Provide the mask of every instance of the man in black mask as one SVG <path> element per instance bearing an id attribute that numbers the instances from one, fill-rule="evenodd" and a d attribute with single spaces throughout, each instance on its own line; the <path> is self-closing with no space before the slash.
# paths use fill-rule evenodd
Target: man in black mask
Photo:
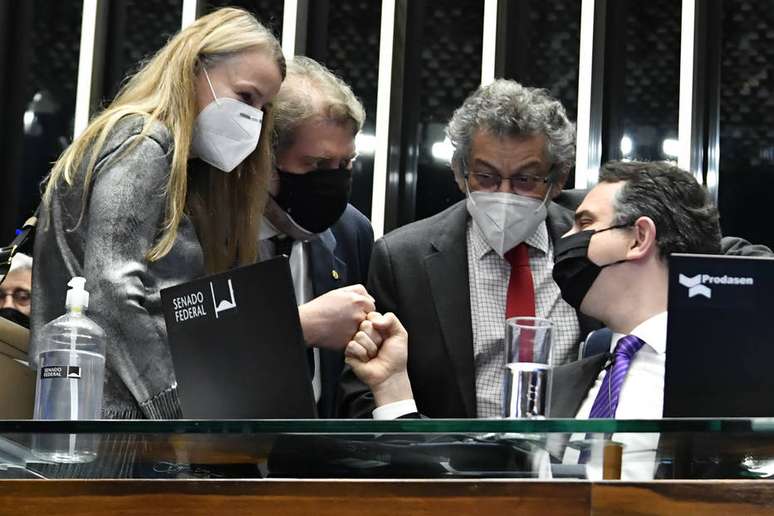
<path id="1" fill-rule="evenodd" d="M 25 254 L 17 253 L 13 259 L 8 273 L 0 286 L 0 317 L 8 319 L 29 329 L 30 296 L 32 269 L 32 259 Z"/>
<path id="2" fill-rule="evenodd" d="M 355 158 L 355 138 L 363 125 L 366 113 L 349 86 L 320 64 L 306 57 L 297 56 L 288 62 L 287 76 L 274 102 L 275 125 L 274 138 L 275 169 L 270 186 L 271 196 L 267 204 L 261 236 L 260 252 L 263 259 L 283 254 L 289 257 L 304 337 L 309 347 L 309 363 L 320 417 L 332 417 L 338 378 L 343 366 L 342 350 L 357 331 L 358 326 L 374 308 L 373 299 L 362 285 L 366 280 L 373 239 L 373 231 L 367 218 L 348 203 L 352 178 L 352 165 Z"/>
<path id="3" fill-rule="evenodd" d="M 667 323 L 668 256 L 673 253 L 719 254 L 722 250 L 718 211 L 692 175 L 666 163 L 612 162 L 602 168 L 597 186 L 591 190 L 576 211 L 573 229 L 557 243 L 553 276 L 567 302 L 583 313 L 602 321 L 612 332 L 608 351 L 555 369 L 551 408 L 551 417 L 654 419 L 662 417 Z M 614 439 L 625 443 L 622 478 L 632 480 L 653 479 L 658 434 L 628 435 L 619 433 Z M 565 463 L 586 462 L 571 450 L 564 453 Z M 595 476 L 592 462 L 588 462 L 591 479 Z"/>

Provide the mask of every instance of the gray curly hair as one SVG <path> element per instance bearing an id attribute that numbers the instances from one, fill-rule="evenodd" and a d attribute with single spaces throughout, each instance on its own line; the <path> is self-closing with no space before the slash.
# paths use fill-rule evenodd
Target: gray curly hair
<path id="1" fill-rule="evenodd" d="M 546 90 L 526 87 L 513 80 L 499 79 L 488 85 L 480 87 L 464 101 L 463 105 L 455 111 L 447 127 L 447 135 L 453 146 L 452 169 L 459 180 L 466 173 L 473 138 L 477 130 L 482 129 L 498 137 L 543 134 L 546 138 L 546 153 L 552 164 L 551 175 L 554 182 L 568 172 L 574 160 L 575 152 L 575 126 L 567 117 L 565 109 L 558 100 L 550 96 Z"/>

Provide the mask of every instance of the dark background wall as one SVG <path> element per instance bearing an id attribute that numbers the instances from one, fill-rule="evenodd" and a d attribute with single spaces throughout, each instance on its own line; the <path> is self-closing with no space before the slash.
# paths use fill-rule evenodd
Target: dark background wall
<path id="1" fill-rule="evenodd" d="M 774 11 L 770 2 L 724 0 L 720 13 L 720 26 L 721 56 L 719 66 L 719 130 L 720 160 L 719 206 L 723 231 L 728 234 L 741 235 L 755 242 L 763 242 L 774 248 L 774 230 L 769 222 L 774 201 Z"/>
<path id="2" fill-rule="evenodd" d="M 696 50 L 705 71 L 699 87 L 706 90 L 706 98 L 693 109 L 704 114 L 708 135 L 704 142 L 705 159 L 717 159 L 720 180 L 708 175 L 711 191 L 716 186 L 724 231 L 774 246 L 774 234 L 766 223 L 774 177 L 774 13 L 769 2 L 750 0 L 698 0 L 712 23 L 701 25 L 698 37 L 707 43 Z M 71 138 L 77 76 L 82 0 L 0 2 L 0 167 L 0 243 L 7 242 L 38 201 L 39 182 Z M 399 160 L 389 184 L 387 230 L 437 212 L 461 198 L 445 159 L 433 154 L 433 144 L 443 144 L 444 128 L 454 110 L 481 81 L 482 0 L 398 0 L 402 25 L 394 52 L 403 74 L 399 89 L 400 131 L 394 145 Z M 604 14 L 603 39 L 604 73 L 602 77 L 601 132 L 603 159 L 677 159 L 664 151 L 664 140 L 677 138 L 681 7 L 675 0 L 597 0 Z M 497 75 L 546 88 L 564 103 L 572 120 L 577 116 L 581 1 L 508 0 L 500 2 L 498 17 Z M 367 109 L 364 141 L 374 134 L 376 107 L 381 9 L 379 0 L 309 0 L 304 53 L 322 62 L 350 84 Z M 97 103 L 110 101 L 125 78 L 180 28 L 182 0 L 110 0 L 101 14 L 102 48 L 97 64 Z M 249 9 L 281 37 L 283 8 L 282 0 L 207 0 L 199 7 L 202 13 L 228 4 Z M 373 184 L 373 152 L 365 148 L 355 165 L 353 203 L 369 214 Z M 633 143 L 625 156 L 620 143 L 625 136 Z M 712 130 L 719 145 L 713 147 Z"/>

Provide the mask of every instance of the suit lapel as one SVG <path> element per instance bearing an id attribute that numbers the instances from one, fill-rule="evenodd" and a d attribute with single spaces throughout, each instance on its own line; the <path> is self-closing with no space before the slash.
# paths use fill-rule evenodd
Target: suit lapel
<path id="1" fill-rule="evenodd" d="M 314 298 L 332 290 L 347 285 L 347 265 L 334 254 L 336 246 L 336 239 L 332 231 L 328 230 L 321 234 L 319 238 L 308 242 L 309 258 L 309 267 Z"/>
<path id="2" fill-rule="evenodd" d="M 457 381 L 467 417 L 476 417 L 475 388 L 470 300 L 468 278 L 467 247 L 466 241 L 467 211 L 464 202 L 460 202 L 440 225 L 438 235 L 432 242 L 432 250 L 424 259 L 425 270 L 428 276 L 436 312 L 440 325 L 444 343 L 452 364 L 451 376 Z"/>
<path id="3" fill-rule="evenodd" d="M 309 254 L 308 264 L 314 298 L 348 284 L 347 265 L 334 254 L 337 242 L 332 230 L 326 230 L 318 238 L 305 244 Z M 321 396 L 318 406 L 319 417 L 334 417 L 335 411 L 335 399 L 328 393 L 335 393 L 343 362 L 341 353 L 323 349 L 319 349 L 320 363 Z"/>
<path id="4" fill-rule="evenodd" d="M 602 353 L 585 359 L 554 368 L 552 372 L 552 386 L 550 410 L 550 418 L 575 418 L 577 412 L 607 360 L 610 353 Z"/>

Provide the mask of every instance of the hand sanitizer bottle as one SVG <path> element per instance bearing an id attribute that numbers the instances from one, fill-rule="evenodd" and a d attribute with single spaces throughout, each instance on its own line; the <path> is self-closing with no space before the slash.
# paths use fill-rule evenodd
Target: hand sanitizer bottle
<path id="1" fill-rule="evenodd" d="M 37 376 L 34 418 L 40 420 L 77 420 L 101 418 L 105 360 L 105 335 L 100 326 L 84 315 L 89 303 L 89 294 L 85 289 L 85 278 L 75 277 L 70 280 L 65 303 L 67 311 L 64 315 L 46 324 L 40 331 L 41 348 L 37 360 Z M 40 434 L 35 435 L 33 441 L 33 453 L 38 457 L 56 462 L 87 462 L 95 459 L 98 442 L 98 434 Z"/>

